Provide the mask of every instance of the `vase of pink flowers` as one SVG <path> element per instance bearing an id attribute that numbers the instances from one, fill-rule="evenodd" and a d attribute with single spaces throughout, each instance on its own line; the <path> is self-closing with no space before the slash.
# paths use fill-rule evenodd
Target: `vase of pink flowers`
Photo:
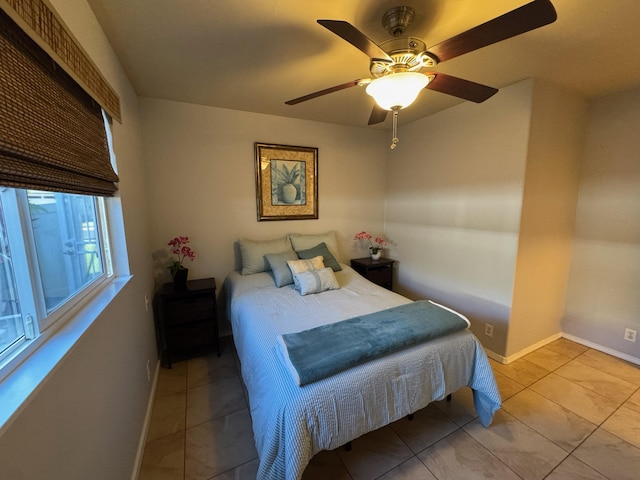
<path id="1" fill-rule="evenodd" d="M 354 239 L 359 240 L 363 240 L 369 243 L 369 249 L 372 260 L 379 260 L 382 255 L 383 247 L 387 245 L 386 240 L 380 237 L 374 237 L 365 231 L 362 231 L 355 235 Z"/>
<path id="2" fill-rule="evenodd" d="M 195 253 L 188 245 L 190 241 L 188 236 L 178 236 L 168 242 L 172 252 L 176 256 L 169 268 L 174 284 L 175 289 L 185 289 L 188 276 L 188 268 L 184 267 L 184 262 L 187 258 L 192 261 L 195 259 Z"/>

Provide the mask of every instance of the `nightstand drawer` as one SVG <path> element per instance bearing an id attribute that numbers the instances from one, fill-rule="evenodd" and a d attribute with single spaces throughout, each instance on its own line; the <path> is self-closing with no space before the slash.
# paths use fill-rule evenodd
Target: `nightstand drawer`
<path id="1" fill-rule="evenodd" d="M 172 331 L 172 348 L 177 351 L 182 351 L 188 349 L 195 349 L 214 344 L 216 340 L 215 330 L 211 323 L 200 323 L 196 324 L 191 324 Z"/>
<path id="2" fill-rule="evenodd" d="M 370 281 L 379 285 L 384 286 L 391 285 L 392 281 L 392 265 L 387 265 L 376 268 L 370 268 L 367 272 L 367 277 Z"/>
<path id="3" fill-rule="evenodd" d="M 177 324 L 187 322 L 196 322 L 209 319 L 214 315 L 214 305 L 213 298 L 209 295 L 201 297 L 194 297 L 177 301 L 165 301 L 165 318 L 168 324 Z"/>
<path id="4" fill-rule="evenodd" d="M 186 287 L 176 289 L 173 283 L 165 283 L 157 293 L 154 302 L 154 317 L 156 329 L 156 338 L 162 365 L 171 368 L 174 355 L 184 358 L 186 356 L 204 353 L 204 347 L 214 346 L 219 357 L 217 309 L 215 293 L 216 287 L 214 278 L 206 278 L 187 281 Z"/>
<path id="5" fill-rule="evenodd" d="M 357 259 L 351 259 L 351 267 L 361 275 L 370 281 L 387 289 L 392 290 L 393 286 L 393 266 L 395 261 L 390 259 L 382 258 L 378 260 L 373 260 L 369 257 Z"/>

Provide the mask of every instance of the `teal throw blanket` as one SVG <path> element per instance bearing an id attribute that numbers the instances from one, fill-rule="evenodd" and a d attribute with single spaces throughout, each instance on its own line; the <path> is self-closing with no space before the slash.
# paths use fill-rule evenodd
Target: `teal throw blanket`
<path id="1" fill-rule="evenodd" d="M 296 371 L 291 372 L 301 386 L 313 382 L 377 357 L 469 327 L 467 320 L 460 315 L 427 301 L 421 300 L 415 302 L 325 325 L 296 333 L 285 334 L 281 335 L 284 357 Z"/>

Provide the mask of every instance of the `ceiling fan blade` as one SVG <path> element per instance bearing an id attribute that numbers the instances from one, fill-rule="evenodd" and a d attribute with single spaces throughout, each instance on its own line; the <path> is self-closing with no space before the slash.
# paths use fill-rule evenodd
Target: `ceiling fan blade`
<path id="1" fill-rule="evenodd" d="M 479 103 L 483 102 L 498 92 L 498 89 L 467 80 L 441 73 L 435 73 L 435 78 L 433 78 L 425 88 Z M 427 73 L 427 75 L 434 75 L 434 73 Z"/>
<path id="2" fill-rule="evenodd" d="M 372 59 L 393 62 L 387 53 L 365 35 L 352 25 L 345 21 L 339 20 L 325 20 L 319 19 L 318 23 L 342 38 L 366 54 Z"/>
<path id="3" fill-rule="evenodd" d="M 386 118 L 388 111 L 380 107 L 378 104 L 374 104 L 368 123 L 368 125 L 372 125 L 382 123 Z"/>
<path id="4" fill-rule="evenodd" d="M 557 18 L 557 14 L 550 0 L 535 0 L 503 15 L 495 18 L 442 42 L 429 49 L 429 52 L 433 54 L 442 62 L 458 56 L 524 33 L 554 22 Z"/>
<path id="5" fill-rule="evenodd" d="M 285 104 L 289 105 L 293 105 L 322 96 L 331 93 L 352 87 L 358 85 L 361 79 L 357 79 L 340 85 L 335 86 L 325 89 L 309 94 L 290 100 L 286 101 Z"/>

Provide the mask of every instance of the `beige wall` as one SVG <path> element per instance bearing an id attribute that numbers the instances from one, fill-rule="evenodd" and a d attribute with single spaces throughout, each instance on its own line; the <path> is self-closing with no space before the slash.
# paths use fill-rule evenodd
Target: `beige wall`
<path id="1" fill-rule="evenodd" d="M 377 234 L 383 233 L 385 168 L 387 149 L 387 133 L 363 128 L 354 128 L 154 99 L 145 98 L 141 100 L 145 156 L 148 168 L 149 202 L 152 206 L 150 230 L 153 250 L 157 253 L 166 251 L 166 242 L 175 235 L 189 235 L 198 257 L 188 264 L 191 278 L 215 276 L 220 286 L 228 273 L 235 268 L 233 244 L 238 238 L 271 239 L 293 232 L 314 233 L 336 230 L 338 234 L 341 260 L 346 262 L 355 256 L 364 256 L 366 251 L 352 239 L 356 232 L 364 229 Z M 319 216 L 317 220 L 271 221 L 257 222 L 254 156 L 254 142 L 318 147 Z M 164 263 L 155 272 L 166 281 L 166 267 Z"/>
<path id="2" fill-rule="evenodd" d="M 491 350 L 502 353 L 505 349 L 511 303 L 530 124 L 532 81 L 525 81 L 503 89 L 493 98 L 482 104 L 465 103 L 400 128 L 400 147 L 390 157 L 388 163 L 386 232 L 393 244 L 391 255 L 399 260 L 398 290 L 413 298 L 430 298 L 447 303 L 470 317 L 473 330 Z M 494 338 L 486 337 L 482 334 L 484 321 L 494 324 Z"/>
<path id="3" fill-rule="evenodd" d="M 594 100 L 591 104 L 578 201 L 576 224 L 565 317 L 562 326 L 563 331 L 638 359 L 640 358 L 640 336 L 635 344 L 623 340 L 624 328 L 640 329 L 640 87 Z"/>
<path id="4" fill-rule="evenodd" d="M 508 339 L 505 355 L 509 357 L 562 332 L 560 324 L 563 317 L 570 261 L 580 165 L 583 150 L 587 112 L 587 101 L 542 81 L 536 81 L 534 86 L 529 139 L 518 247 Z"/>
<path id="5" fill-rule="evenodd" d="M 24 404 L 22 408 L 0 432 L 0 462 L 3 478 L 22 479 L 110 480 L 131 478 L 152 386 L 147 379 L 146 366 L 149 360 L 154 367 L 157 361 L 152 314 L 145 310 L 144 295 L 153 291 L 147 219 L 147 204 L 137 98 L 89 7 L 84 0 L 51 0 L 52 5 L 120 96 L 123 115 L 122 123 L 113 125 L 114 146 L 121 178 L 119 196 L 111 202 L 121 204 L 123 212 L 115 221 L 123 226 L 115 232 L 113 250 L 117 260 L 117 272 L 134 275 L 131 280 L 98 318 Z"/>

